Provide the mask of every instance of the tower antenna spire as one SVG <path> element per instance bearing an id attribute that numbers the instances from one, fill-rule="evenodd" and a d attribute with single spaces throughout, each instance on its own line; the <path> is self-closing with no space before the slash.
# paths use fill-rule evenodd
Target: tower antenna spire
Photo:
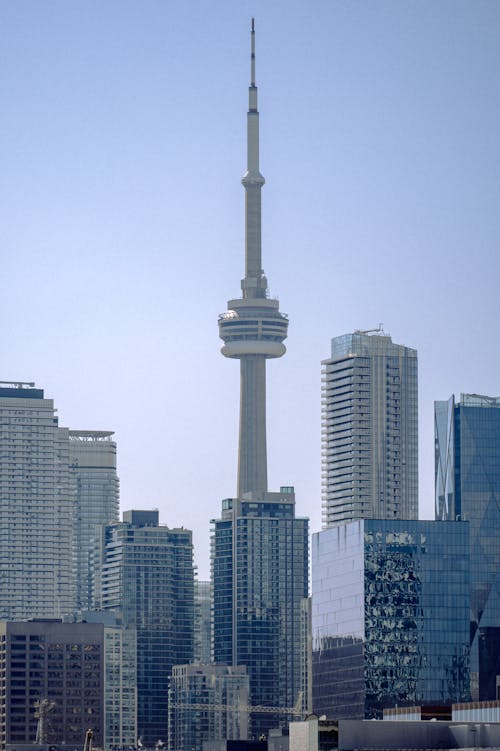
<path id="1" fill-rule="evenodd" d="M 258 91 L 255 81 L 255 23 L 252 17 L 251 34 L 251 79 L 249 89 L 249 99 L 247 117 L 247 168 L 242 180 L 246 195 L 245 230 L 245 278 L 242 282 L 243 297 L 265 297 L 267 293 L 267 283 L 262 271 L 261 248 L 261 189 L 265 182 L 259 167 L 259 130 Z"/>
<path id="2" fill-rule="evenodd" d="M 255 86 L 255 20 L 256 19 L 252 18 L 251 27 L 251 86 Z"/>

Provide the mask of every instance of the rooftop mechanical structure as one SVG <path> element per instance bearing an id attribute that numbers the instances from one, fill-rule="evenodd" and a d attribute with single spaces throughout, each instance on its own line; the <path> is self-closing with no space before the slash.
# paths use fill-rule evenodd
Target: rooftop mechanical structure
<path id="1" fill-rule="evenodd" d="M 242 183 L 245 190 L 245 276 L 241 282 L 242 297 L 228 301 L 228 310 L 219 316 L 219 336 L 225 342 L 220 352 L 227 357 L 240 360 L 241 383 L 238 470 L 238 497 L 263 497 L 267 490 L 266 409 L 266 360 L 280 357 L 287 351 L 283 343 L 287 336 L 288 317 L 280 312 L 278 300 L 269 297 L 267 279 L 262 268 L 261 227 L 261 190 L 265 182 L 259 168 L 259 117 L 255 79 L 255 30 L 252 18 L 251 43 L 251 80 L 249 88 L 249 106 L 247 116 L 247 169 L 242 179 Z"/>

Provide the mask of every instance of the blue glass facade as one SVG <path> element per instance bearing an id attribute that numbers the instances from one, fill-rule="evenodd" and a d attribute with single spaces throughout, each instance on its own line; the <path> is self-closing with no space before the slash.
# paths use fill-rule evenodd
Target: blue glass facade
<path id="1" fill-rule="evenodd" d="M 488 700 L 497 698 L 497 676 L 500 677 L 500 398 L 463 394 L 458 404 L 452 396 L 447 402 L 435 402 L 436 488 L 436 519 L 463 519 L 469 521 L 470 531 L 470 623 L 471 645 L 471 691 L 473 700 Z"/>
<path id="2" fill-rule="evenodd" d="M 216 663 L 246 666 L 250 681 L 250 700 L 252 705 L 291 707 L 295 705 L 302 683 L 304 653 L 301 640 L 303 625 L 302 603 L 308 592 L 308 519 L 295 518 L 294 510 L 295 502 L 292 488 L 282 488 L 281 493 L 266 493 L 263 501 L 229 499 L 224 501 L 221 519 L 215 520 L 212 542 L 212 562 L 214 617 L 214 658 Z M 268 714 L 252 714 L 250 725 L 251 736 L 257 737 L 269 729 L 286 723 L 286 714 Z"/>
<path id="3" fill-rule="evenodd" d="M 442 704 L 467 700 L 469 696 L 468 562 L 463 552 L 468 547 L 468 525 L 464 523 L 392 520 L 361 520 L 313 534 L 312 554 L 313 587 L 312 604 L 313 654 L 313 711 L 333 719 L 380 718 L 384 707 L 429 703 Z"/>

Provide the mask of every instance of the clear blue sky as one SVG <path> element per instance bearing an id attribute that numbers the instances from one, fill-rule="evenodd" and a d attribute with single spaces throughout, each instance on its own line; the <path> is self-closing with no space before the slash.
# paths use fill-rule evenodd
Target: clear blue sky
<path id="1" fill-rule="evenodd" d="M 208 576 L 209 520 L 219 514 L 221 499 L 235 493 L 239 378 L 238 364 L 220 356 L 216 317 L 238 293 L 243 270 L 243 195 L 250 17 L 256 15 L 262 170 L 267 182 L 263 192 L 263 263 L 272 291 L 290 317 L 288 355 L 268 366 L 268 444 L 270 487 L 295 484 L 298 514 L 310 516 L 312 531 L 320 528 L 320 361 L 328 356 L 331 337 L 382 322 L 395 341 L 418 348 L 420 376 L 420 506 L 422 518 L 433 517 L 433 401 L 463 391 L 500 395 L 499 317 L 500 151 L 500 3 L 496 0 L 238 1 L 128 1 L 7 0 L 0 5 L 1 41 L 0 195 L 1 315 L 0 379 L 33 380 L 56 400 L 62 426 L 116 430 L 123 509 L 159 507 L 162 523 L 192 527 L 201 576 Z"/>

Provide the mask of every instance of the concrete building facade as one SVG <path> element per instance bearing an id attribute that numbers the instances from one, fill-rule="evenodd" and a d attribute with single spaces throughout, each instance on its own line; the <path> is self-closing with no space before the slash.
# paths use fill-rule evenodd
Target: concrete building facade
<path id="1" fill-rule="evenodd" d="M 395 343 L 380 328 L 372 332 L 359 331 L 331 339 L 331 357 L 323 362 L 322 395 L 322 512 L 324 528 L 362 518 L 418 519 L 418 406 L 417 351 Z"/>
<path id="2" fill-rule="evenodd" d="M 0 386 L 0 619 L 17 620 L 35 617 L 57 617 L 73 610 L 75 602 L 74 540 L 76 488 L 70 469 L 68 430 L 59 426 L 53 400 L 45 398 L 43 390 L 34 388 L 34 384 L 2 382 Z"/>

